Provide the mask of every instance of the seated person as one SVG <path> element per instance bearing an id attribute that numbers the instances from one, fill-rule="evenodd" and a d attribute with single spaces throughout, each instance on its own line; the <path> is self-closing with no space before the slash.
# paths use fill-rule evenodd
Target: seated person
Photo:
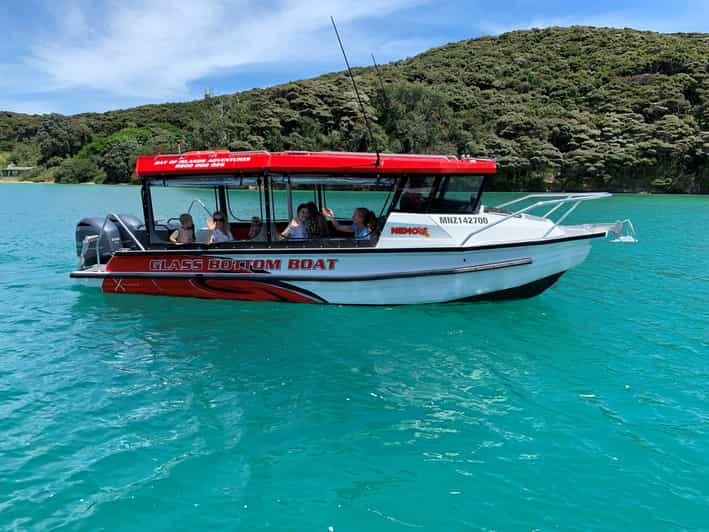
<path id="1" fill-rule="evenodd" d="M 266 234 L 266 228 L 262 220 L 257 216 L 253 216 L 251 220 L 251 224 L 249 230 L 247 238 L 250 240 L 266 240 L 261 236 Z"/>
<path id="2" fill-rule="evenodd" d="M 329 238 L 329 228 L 324 218 L 319 211 L 315 202 L 310 202 L 306 204 L 310 213 L 310 216 L 305 223 L 307 233 L 309 238 L 314 239 Z"/>
<path id="3" fill-rule="evenodd" d="M 262 221 L 260 217 L 254 216 L 251 220 L 251 224 L 248 235 L 247 239 L 254 241 L 261 241 L 265 242 L 267 239 L 267 228 L 266 224 Z M 271 223 L 271 232 L 272 238 L 276 238 L 278 234 L 278 231 L 275 224 Z"/>
<path id="4" fill-rule="evenodd" d="M 406 212 L 415 212 L 417 213 L 426 211 L 428 206 L 428 201 L 422 194 L 415 192 L 404 192 L 401 197 L 399 204 L 399 210 Z"/>
<path id="5" fill-rule="evenodd" d="M 354 233 L 354 240 L 370 240 L 372 237 L 377 225 L 376 217 L 374 213 L 368 209 L 360 207 L 355 209 L 352 216 L 352 225 L 340 224 L 336 221 L 334 212 L 330 209 L 326 208 L 322 209 L 323 215 L 332 222 L 336 230 L 343 232 Z"/>
<path id="6" fill-rule="evenodd" d="M 195 241 L 195 230 L 193 220 L 190 214 L 186 213 L 182 213 L 179 218 L 181 226 L 170 235 L 169 239 L 172 243 L 180 245 L 194 243 Z"/>
<path id="7" fill-rule="evenodd" d="M 217 243 L 228 242 L 232 240 L 232 236 L 226 222 L 226 216 L 221 211 L 217 211 L 207 220 L 207 224 L 209 231 L 209 235 L 207 240 L 207 244 L 213 244 Z"/>
<path id="8" fill-rule="evenodd" d="M 310 210 L 306 204 L 300 204 L 297 209 L 296 217 L 294 217 L 286 228 L 281 232 L 281 236 L 285 239 L 298 240 L 304 240 L 310 238 L 306 229 L 306 224 L 310 217 Z"/>

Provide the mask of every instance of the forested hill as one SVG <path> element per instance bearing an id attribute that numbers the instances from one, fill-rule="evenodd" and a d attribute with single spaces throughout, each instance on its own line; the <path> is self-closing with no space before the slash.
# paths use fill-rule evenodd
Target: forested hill
<path id="1" fill-rule="evenodd" d="M 670 34 L 586 27 L 521 31 L 449 44 L 408 59 L 381 66 L 384 93 L 374 68 L 354 69 L 382 151 L 469 154 L 498 158 L 499 174 L 494 183 L 496 189 L 709 192 L 709 34 Z M 68 116 L 0 113 L 0 164 L 37 165 L 35 180 L 130 182 L 136 155 L 213 148 L 287 150 L 372 150 L 349 80 L 342 72 L 272 87 L 184 103 L 152 105 L 105 113 Z"/>

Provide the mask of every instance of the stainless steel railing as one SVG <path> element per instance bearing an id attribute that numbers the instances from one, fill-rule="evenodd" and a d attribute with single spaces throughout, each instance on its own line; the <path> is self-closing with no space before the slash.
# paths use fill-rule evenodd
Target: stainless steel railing
<path id="1" fill-rule="evenodd" d="M 547 230 L 542 237 L 544 239 L 573 212 L 581 202 L 611 197 L 611 193 L 601 192 L 596 193 L 541 193 L 531 194 L 494 206 L 495 209 L 500 209 L 532 199 L 537 198 L 556 198 L 536 202 L 528 206 L 513 212 L 509 213 L 501 219 L 472 232 L 464 239 L 461 245 L 465 245 L 472 237 L 490 229 L 508 220 L 544 206 L 553 206 L 550 210 L 539 217 L 547 219 L 554 213 L 565 205 L 569 204 L 569 208 L 554 222 L 554 225 Z"/>
<path id="2" fill-rule="evenodd" d="M 207 216 L 211 216 L 212 214 L 208 209 L 204 203 L 203 201 L 198 198 L 194 198 L 191 202 L 188 208 L 187 213 L 190 214 L 192 209 L 195 204 L 196 203 L 200 205 L 203 209 L 206 212 Z"/>

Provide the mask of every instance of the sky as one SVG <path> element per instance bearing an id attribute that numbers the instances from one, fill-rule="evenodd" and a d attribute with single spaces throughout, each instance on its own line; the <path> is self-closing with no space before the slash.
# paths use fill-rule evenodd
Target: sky
<path id="1" fill-rule="evenodd" d="M 522 29 L 577 25 L 631 28 L 663 32 L 709 32 L 709 0 L 576 1 L 559 0 L 257 0 L 0 0 L 0 110 L 30 113 L 62 113 L 99 112 L 144 104 L 199 99 L 206 93 L 225 94 L 311 77 L 343 69 L 344 65 L 329 17 L 334 15 L 352 65 L 371 65 L 371 52 L 380 64 L 415 55 L 432 47 L 456 41 Z"/>

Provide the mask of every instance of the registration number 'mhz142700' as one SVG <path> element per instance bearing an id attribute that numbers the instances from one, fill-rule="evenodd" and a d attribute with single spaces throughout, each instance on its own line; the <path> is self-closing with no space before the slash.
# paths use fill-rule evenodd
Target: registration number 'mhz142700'
<path id="1" fill-rule="evenodd" d="M 488 224 L 488 218 L 484 216 L 439 216 L 439 224 Z"/>

